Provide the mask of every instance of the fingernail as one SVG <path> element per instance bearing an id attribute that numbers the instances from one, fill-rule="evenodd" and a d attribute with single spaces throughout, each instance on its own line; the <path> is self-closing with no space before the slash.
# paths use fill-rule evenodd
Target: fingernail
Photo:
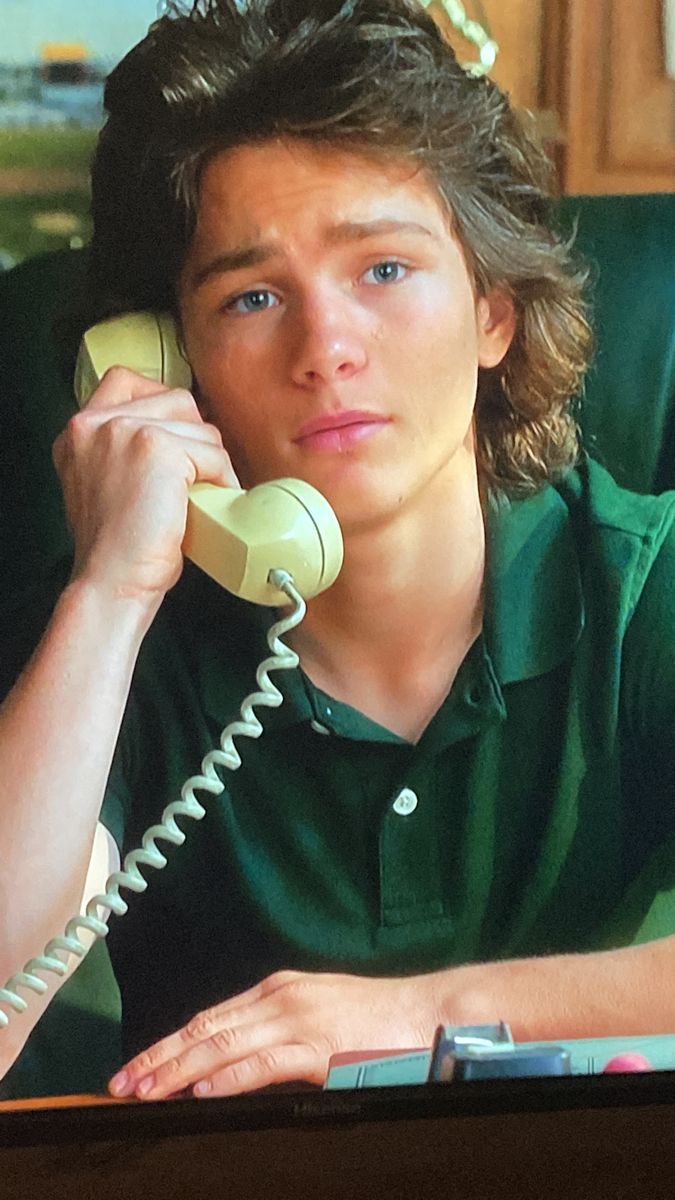
<path id="1" fill-rule="evenodd" d="M 151 1075 L 144 1077 L 138 1084 L 135 1091 L 142 1096 L 143 1096 L 149 1093 L 155 1085 L 155 1077 L 153 1073 Z"/>
<path id="2" fill-rule="evenodd" d="M 126 1071 L 121 1071 L 112 1078 L 109 1083 L 109 1089 L 111 1093 L 117 1096 L 124 1095 L 130 1091 L 128 1075 Z"/>
<path id="3" fill-rule="evenodd" d="M 202 1080 L 194 1085 L 193 1092 L 194 1096 L 201 1096 L 206 1095 L 211 1092 L 212 1089 L 210 1080 Z"/>

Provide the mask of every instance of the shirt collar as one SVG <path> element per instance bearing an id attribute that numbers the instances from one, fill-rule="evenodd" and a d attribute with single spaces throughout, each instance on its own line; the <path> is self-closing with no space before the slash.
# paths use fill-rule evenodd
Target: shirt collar
<path id="1" fill-rule="evenodd" d="M 581 574 L 569 508 L 555 487 L 547 484 L 540 492 L 521 500 L 490 500 L 487 523 L 485 607 L 485 638 L 498 681 L 502 685 L 549 672 L 568 657 L 579 638 L 584 622 Z"/>
<path id="2" fill-rule="evenodd" d="M 568 506 L 555 488 L 548 485 L 534 495 L 521 500 L 489 500 L 486 523 L 486 564 L 484 642 L 499 686 L 543 674 L 560 664 L 571 652 L 583 628 L 583 604 L 579 564 Z M 233 598 L 197 571 L 199 595 L 191 598 L 201 608 L 201 618 L 211 622 L 216 634 L 200 640 L 198 670 L 207 711 L 221 724 L 234 718 L 244 697 L 258 690 L 254 675 L 258 666 L 270 653 L 265 636 L 276 618 L 272 610 Z M 300 670 L 273 670 L 270 677 L 284 697 L 281 707 L 258 709 L 263 726 L 270 731 L 321 718 Z"/>

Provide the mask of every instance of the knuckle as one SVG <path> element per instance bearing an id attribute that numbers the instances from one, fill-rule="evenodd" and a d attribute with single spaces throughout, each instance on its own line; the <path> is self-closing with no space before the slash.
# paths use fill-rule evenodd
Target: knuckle
<path id="1" fill-rule="evenodd" d="M 228 1054 L 232 1052 L 236 1045 L 237 1039 L 235 1032 L 229 1027 L 224 1027 L 213 1034 L 210 1040 L 213 1047 L 220 1053 Z"/>
<path id="2" fill-rule="evenodd" d="M 250 1081 L 251 1073 L 250 1065 L 244 1061 L 232 1064 L 227 1070 L 227 1076 L 230 1083 L 235 1091 L 245 1090 Z"/>
<path id="3" fill-rule="evenodd" d="M 228 1093 L 243 1092 L 284 1082 L 292 1078 L 299 1077 L 297 1070 L 297 1062 L 288 1056 L 288 1048 L 280 1047 L 263 1047 L 255 1053 L 226 1067 L 222 1074 L 222 1080 L 227 1086 Z M 322 1065 L 317 1069 L 312 1068 L 312 1080 L 321 1083 L 326 1076 Z M 301 1069 L 303 1078 L 311 1079 L 306 1066 Z"/>
<path id="4" fill-rule="evenodd" d="M 94 430 L 98 445 L 105 451 L 113 450 L 119 443 L 120 437 L 125 428 L 125 421 L 123 417 L 117 416 L 113 416 L 112 418 L 96 425 Z"/>
<path id="5" fill-rule="evenodd" d="M 218 446 L 222 446 L 222 436 L 218 427 L 211 423 L 205 422 L 203 427 L 211 441 Z"/>
<path id="6" fill-rule="evenodd" d="M 150 1050 L 142 1053 L 135 1061 L 134 1066 L 136 1075 L 145 1074 L 155 1069 L 156 1055 Z"/>
<path id="7" fill-rule="evenodd" d="M 100 384 L 106 383 L 113 387 L 121 386 L 128 383 L 130 379 L 134 377 L 134 373 L 127 367 L 121 364 L 113 364 L 105 370 L 100 380 Z"/>
<path id="8" fill-rule="evenodd" d="M 62 444 L 79 445 L 90 435 L 92 423 L 90 415 L 85 411 L 79 411 L 70 418 L 62 433 L 58 437 L 55 445 L 60 443 Z"/>
<path id="9" fill-rule="evenodd" d="M 258 1069 L 259 1073 L 268 1076 L 275 1075 L 279 1073 L 281 1067 L 279 1053 L 277 1049 L 273 1047 L 266 1047 L 259 1050 L 254 1057 L 254 1064 Z"/>
<path id="10" fill-rule="evenodd" d="M 207 1011 L 198 1014 L 190 1020 L 186 1026 L 182 1029 L 180 1035 L 183 1041 L 190 1043 L 203 1041 L 214 1036 L 216 1032 L 215 1020 L 213 1013 Z"/>
<path id="11" fill-rule="evenodd" d="M 286 998 L 289 1004 L 294 1007 L 299 1007 L 301 1003 L 305 1002 L 316 995 L 316 982 L 310 977 L 299 974 L 286 983 L 283 990 Z"/>
<path id="12" fill-rule="evenodd" d="M 131 442 L 134 450 L 142 459 L 146 460 L 156 454 L 161 443 L 164 437 L 164 431 L 146 424 L 141 424 L 135 428 L 131 436 Z"/>
<path id="13" fill-rule="evenodd" d="M 89 442 L 92 428 L 90 419 L 83 413 L 77 413 L 71 417 L 67 424 L 55 440 L 52 446 L 52 459 L 55 467 L 61 476 L 66 474 L 70 465 L 76 460 L 82 458 Z"/>
<path id="14" fill-rule="evenodd" d="M 201 420 L 201 415 L 195 399 L 191 391 L 186 388 L 178 388 L 171 391 L 171 399 L 176 409 L 179 409 L 189 417 Z"/>
<path id="15" fill-rule="evenodd" d="M 279 989 L 288 987 L 294 983 L 299 977 L 299 973 L 289 970 L 280 970 L 267 977 L 263 982 L 262 986 L 266 992 L 271 992 Z"/>
<path id="16" fill-rule="evenodd" d="M 176 1056 L 171 1056 L 162 1066 L 162 1074 L 164 1078 L 174 1078 L 182 1072 L 183 1066 L 181 1059 Z"/>

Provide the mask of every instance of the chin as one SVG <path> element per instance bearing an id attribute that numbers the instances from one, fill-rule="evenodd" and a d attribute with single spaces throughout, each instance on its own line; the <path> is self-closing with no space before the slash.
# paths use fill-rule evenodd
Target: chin
<path id="1" fill-rule="evenodd" d="M 381 531 L 399 516 L 402 506 L 402 499 L 399 492 L 396 496 L 389 496 L 380 492 L 375 494 L 364 492 L 360 494 L 353 493 L 347 496 L 336 494 L 332 496 L 326 491 L 323 492 L 336 514 L 344 536 L 356 535 Z"/>

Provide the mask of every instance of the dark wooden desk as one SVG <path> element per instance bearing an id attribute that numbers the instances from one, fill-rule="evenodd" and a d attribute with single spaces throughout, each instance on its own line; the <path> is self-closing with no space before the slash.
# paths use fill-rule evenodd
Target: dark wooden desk
<path id="1" fill-rule="evenodd" d="M 90 1200 L 114 1197 L 173 1200 L 231 1197 L 241 1200 L 281 1200 L 304 1196 L 319 1200 L 407 1200 L 457 1197 L 473 1200 L 674 1200 L 675 1186 L 675 1072 L 648 1076 L 575 1078 L 563 1080 L 518 1080 L 488 1088 L 480 1083 L 348 1093 L 263 1095 L 229 1100 L 179 1100 L 150 1104 L 113 1101 L 97 1096 L 0 1103 L 0 1199 L 13 1200 Z"/>

